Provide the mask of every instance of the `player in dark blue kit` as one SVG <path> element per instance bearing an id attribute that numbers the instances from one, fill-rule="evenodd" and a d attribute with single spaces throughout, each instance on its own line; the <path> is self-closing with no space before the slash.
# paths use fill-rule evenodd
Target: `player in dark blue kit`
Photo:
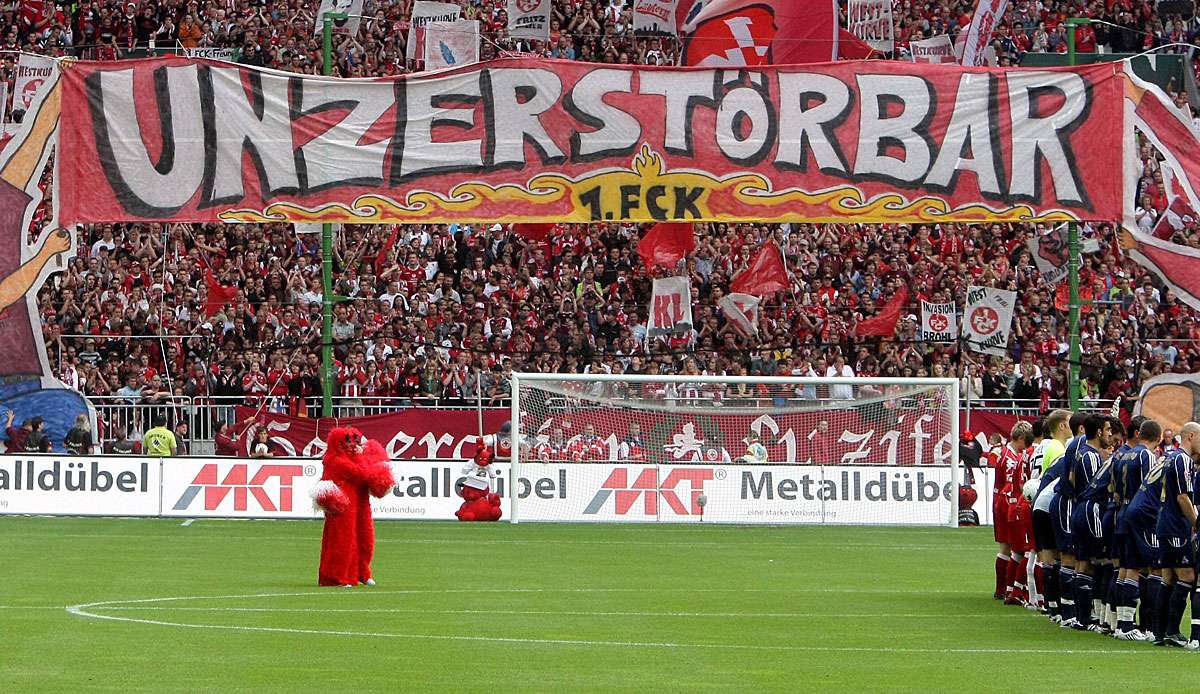
<path id="1" fill-rule="evenodd" d="M 1159 598 L 1159 622 L 1156 626 L 1155 641 L 1174 646 L 1190 646 L 1189 640 L 1179 632 L 1180 621 L 1195 583 L 1195 555 L 1193 544 L 1197 516 L 1194 497 L 1195 491 L 1195 467 L 1191 456 L 1200 444 L 1200 424 L 1190 422 L 1180 429 L 1181 447 L 1171 450 L 1165 457 L 1162 476 L 1161 507 L 1158 515 L 1157 532 L 1160 550 L 1159 563 L 1162 568 L 1164 587 Z M 1200 638 L 1191 647 L 1200 649 Z M 1193 599 L 1193 614 L 1197 613 L 1196 600 Z"/>
<path id="2" fill-rule="evenodd" d="M 1066 628 L 1075 626 L 1075 568 L 1076 560 L 1071 531 L 1071 513 L 1074 496 L 1074 490 L 1067 474 L 1073 467 L 1079 446 L 1083 441 L 1084 426 L 1087 416 L 1083 413 L 1074 413 L 1069 421 L 1073 438 L 1066 444 L 1065 452 L 1057 463 L 1060 467 L 1050 507 L 1056 546 L 1060 557 L 1060 568 L 1058 572 L 1059 601 L 1060 625 Z"/>
<path id="3" fill-rule="evenodd" d="M 1119 506 L 1116 522 L 1116 554 L 1120 567 L 1114 599 L 1118 622 L 1114 637 L 1121 640 L 1145 641 L 1154 638 L 1149 626 L 1151 609 L 1148 594 L 1153 583 L 1156 600 L 1162 576 L 1151 574 L 1143 577 L 1141 573 L 1153 567 L 1157 550 L 1154 532 L 1159 504 L 1160 491 L 1156 482 L 1142 497 L 1138 495 L 1145 479 L 1160 480 L 1161 472 L 1154 451 L 1162 437 L 1162 427 L 1152 419 L 1136 417 L 1131 421 L 1129 441 L 1125 451 L 1117 456 L 1113 468 L 1114 493 Z M 1140 596 L 1142 607 L 1142 630 L 1135 628 L 1135 618 Z"/>
<path id="4" fill-rule="evenodd" d="M 1073 548 L 1076 561 L 1074 582 L 1075 620 L 1070 626 L 1077 629 L 1090 629 L 1100 617 L 1098 602 L 1093 605 L 1095 568 L 1106 553 L 1102 517 L 1104 506 L 1108 499 L 1108 474 L 1110 467 L 1104 464 L 1109 458 L 1109 438 L 1111 434 L 1111 422 L 1107 417 L 1090 414 L 1084 421 L 1085 440 L 1077 444 L 1076 454 L 1064 478 L 1069 484 L 1066 492 L 1060 480 L 1060 494 L 1069 494 L 1072 499 L 1071 523 Z"/>

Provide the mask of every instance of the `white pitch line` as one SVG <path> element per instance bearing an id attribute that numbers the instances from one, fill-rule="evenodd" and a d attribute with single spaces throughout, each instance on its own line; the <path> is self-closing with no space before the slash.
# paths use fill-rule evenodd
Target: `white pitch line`
<path id="1" fill-rule="evenodd" d="M 179 524 L 183 527 L 187 527 L 191 525 L 195 522 L 196 519 L 188 519 Z"/>
<path id="2" fill-rule="evenodd" d="M 105 601 L 69 606 L 66 612 L 85 618 L 179 628 L 309 635 L 340 636 L 464 642 L 501 643 L 519 645 L 550 645 L 683 650 L 687 649 L 777 652 L 889 653 L 958 654 L 1095 654 L 1123 655 L 1153 652 L 1148 650 L 1088 649 L 950 648 L 862 647 L 772 645 L 568 639 L 538 639 L 471 635 L 415 634 L 234 625 L 195 624 L 109 615 L 90 611 L 125 605 L 211 599 L 238 599 L 322 594 L 310 592 L 215 596 L 191 596 Z M 325 594 L 347 595 L 338 591 Z M 357 592 L 352 594 L 362 595 L 371 593 Z"/>
<path id="3" fill-rule="evenodd" d="M 959 618 L 1024 618 L 1028 616 L 1012 611 L 1001 613 L 964 615 L 944 613 L 846 613 L 836 614 L 816 612 L 767 613 L 721 612 L 660 612 L 638 611 L 575 611 L 490 609 L 486 610 L 456 610 L 401 608 L 271 608 L 238 607 L 124 606 L 101 607 L 94 606 L 90 609 L 108 611 L 165 611 L 267 613 L 373 613 L 468 615 L 529 615 L 552 616 L 649 617 L 687 618 L 751 618 L 782 619 L 807 618 L 881 619 L 902 618 L 934 618 L 938 619 Z"/>
<path id="4" fill-rule="evenodd" d="M 477 538 L 376 538 L 376 543 L 395 544 L 532 545 L 583 545 L 673 547 L 685 548 L 700 547 L 726 547 L 733 549 L 744 547 L 763 547 L 791 549 L 815 547 L 841 549 L 852 551 L 860 549 L 876 549 L 930 551 L 966 551 L 995 552 L 994 546 L 959 544 L 889 544 L 786 542 L 741 541 L 731 542 L 669 542 L 618 540 L 573 540 L 567 539 L 545 540 L 523 539 L 500 539 L 481 536 Z M 229 541 L 238 540 L 265 542 L 280 542 L 285 541 L 314 543 L 319 541 L 319 536 L 250 536 L 220 535 L 215 532 L 211 535 L 196 534 L 187 536 L 188 541 L 197 540 Z M 54 538 L 83 538 L 96 540 L 115 539 L 169 539 L 167 535 L 134 534 L 80 533 L 76 534 L 55 534 Z"/>

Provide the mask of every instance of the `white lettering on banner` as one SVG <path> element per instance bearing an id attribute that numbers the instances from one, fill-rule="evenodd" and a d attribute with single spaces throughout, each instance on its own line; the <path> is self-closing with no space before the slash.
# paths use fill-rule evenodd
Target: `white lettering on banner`
<path id="1" fill-rule="evenodd" d="M 986 287 L 970 286 L 968 290 L 963 322 L 963 334 L 969 348 L 978 352 L 1000 356 L 1004 356 L 1008 342 L 1016 296 L 1014 291 L 1003 290 Z"/>
<path id="2" fill-rule="evenodd" d="M 892 0 L 849 0 L 847 11 L 848 17 L 848 31 L 869 44 L 874 50 L 890 54 L 894 49 L 894 24 L 892 14 Z"/>
<path id="3" fill-rule="evenodd" d="M 956 308 L 954 303 L 931 303 L 923 300 L 921 312 L 921 328 L 920 339 L 925 342 L 946 343 L 954 342 L 956 335 L 958 334 Z"/>
<path id="4" fill-rule="evenodd" d="M 23 456 L 0 456 L 0 512 L 14 514 L 107 515 L 138 516 L 153 516 L 159 513 L 160 464 L 158 458 Z"/>

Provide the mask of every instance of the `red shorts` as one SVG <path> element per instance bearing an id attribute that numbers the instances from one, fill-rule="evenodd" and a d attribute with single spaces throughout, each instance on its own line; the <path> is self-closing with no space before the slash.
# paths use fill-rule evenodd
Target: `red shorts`
<path id="1" fill-rule="evenodd" d="M 1034 551 L 1032 519 L 1032 511 L 1030 505 L 1022 500 L 1015 506 L 1016 512 L 1014 519 L 1008 523 L 1009 541 L 1013 552 L 1029 552 Z"/>
<path id="2" fill-rule="evenodd" d="M 1011 530 L 1008 520 L 1008 510 L 1009 506 L 1007 498 L 999 493 L 994 493 L 996 494 L 993 500 L 993 520 L 994 538 L 997 543 L 1010 543 Z"/>

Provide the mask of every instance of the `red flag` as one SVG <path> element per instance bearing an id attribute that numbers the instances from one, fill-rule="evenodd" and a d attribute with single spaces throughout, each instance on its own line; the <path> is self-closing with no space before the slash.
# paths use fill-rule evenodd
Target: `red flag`
<path id="1" fill-rule="evenodd" d="M 648 269 L 656 266 L 673 267 L 677 262 L 695 249 L 695 242 L 692 223 L 683 222 L 659 222 L 654 225 L 639 242 L 637 252 Z"/>
<path id="2" fill-rule="evenodd" d="M 683 0 L 677 6 L 677 24 L 683 44 L 683 64 L 719 67 L 830 62 L 837 59 L 839 37 L 836 0 L 821 0 L 805 2 L 794 0 L 697 0 L 690 2 Z"/>
<path id="3" fill-rule="evenodd" d="M 749 264 L 747 268 L 733 278 L 730 285 L 730 292 L 761 296 L 788 289 L 790 282 L 781 253 L 773 240 L 768 240 Z"/>
<path id="4" fill-rule="evenodd" d="M 236 297 L 238 290 L 237 286 L 227 287 L 220 284 L 212 270 L 208 269 L 205 276 L 205 281 L 207 288 L 207 300 L 205 308 L 205 317 L 210 318 L 220 312 Z"/>
<path id="5" fill-rule="evenodd" d="M 1070 305 L 1069 283 L 1066 281 L 1062 281 L 1055 287 L 1055 308 L 1064 312 L 1069 311 Z M 1081 284 L 1079 288 L 1079 293 L 1081 305 L 1081 313 L 1088 313 L 1092 311 L 1091 303 L 1094 299 L 1094 291 L 1090 285 Z"/>
<path id="6" fill-rule="evenodd" d="M 374 268 L 377 276 L 383 271 L 383 265 L 386 261 L 387 251 L 394 246 L 398 236 L 400 225 L 393 225 L 392 231 L 390 232 L 389 236 L 374 259 Z"/>
<path id="7" fill-rule="evenodd" d="M 533 241 L 540 242 L 545 241 L 554 229 L 555 225 L 550 223 L 517 223 L 512 226 L 513 232 L 522 237 Z"/>
<path id="8" fill-rule="evenodd" d="M 837 60 L 862 60 L 870 58 L 876 54 L 875 50 L 867 43 L 845 29 L 839 29 L 839 36 L 837 46 Z"/>
<path id="9" fill-rule="evenodd" d="M 1137 262 L 1158 275 L 1183 302 L 1194 309 L 1200 310 L 1200 250 L 1161 240 L 1145 234 L 1124 229 L 1118 232 L 1121 247 Z"/>
<path id="10" fill-rule="evenodd" d="M 855 332 L 857 336 L 892 337 L 904 305 L 908 298 L 909 292 L 906 285 L 902 285 L 899 290 L 882 308 L 877 314 L 858 323 Z"/>

